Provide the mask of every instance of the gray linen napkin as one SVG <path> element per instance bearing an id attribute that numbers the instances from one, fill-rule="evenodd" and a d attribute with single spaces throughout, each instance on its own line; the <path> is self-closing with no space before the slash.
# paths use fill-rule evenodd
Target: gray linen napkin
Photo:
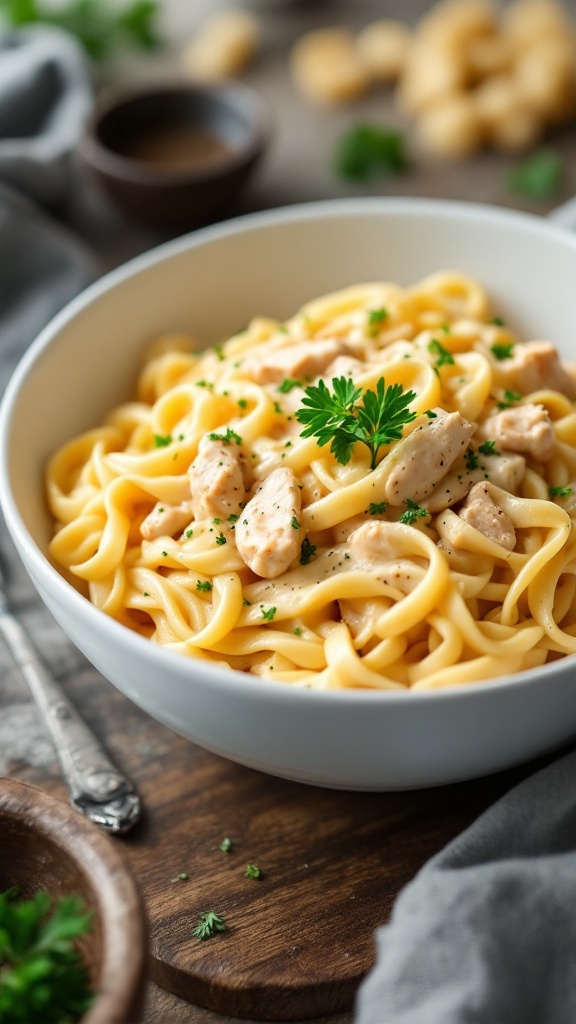
<path id="1" fill-rule="evenodd" d="M 389 924 L 377 930 L 377 962 L 358 992 L 355 1024 L 573 1024 L 576 1020 L 576 752 L 572 751 L 520 783 L 480 816 L 477 821 L 427 863 L 398 896 Z"/>

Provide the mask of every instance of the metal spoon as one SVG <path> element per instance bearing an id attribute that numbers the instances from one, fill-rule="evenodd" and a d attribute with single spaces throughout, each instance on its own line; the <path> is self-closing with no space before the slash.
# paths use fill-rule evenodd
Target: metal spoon
<path id="1" fill-rule="evenodd" d="M 47 668 L 40 660 L 28 636 L 12 611 L 6 596 L 4 571 L 0 560 L 0 631 L 27 684 L 44 723 L 53 741 L 63 777 L 68 787 L 72 805 L 97 825 L 112 833 L 119 834 L 128 832 L 141 816 L 141 801 L 133 785 L 115 766 Z"/>

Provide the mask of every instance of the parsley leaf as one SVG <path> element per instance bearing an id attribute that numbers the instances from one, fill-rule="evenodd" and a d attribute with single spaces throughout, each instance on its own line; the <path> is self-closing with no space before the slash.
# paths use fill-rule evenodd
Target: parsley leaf
<path id="1" fill-rule="evenodd" d="M 367 510 L 367 515 L 377 515 L 382 514 L 386 511 L 388 503 L 385 501 L 377 503 L 370 503 Z"/>
<path id="2" fill-rule="evenodd" d="M 306 537 L 301 544 L 301 551 L 299 560 L 301 565 L 307 565 L 316 553 L 316 546 L 310 543 L 311 542 Z"/>
<path id="3" fill-rule="evenodd" d="M 451 353 L 436 339 L 432 339 L 427 346 L 429 352 L 436 356 L 435 365 L 439 367 L 443 365 L 454 365 L 454 359 Z"/>
<path id="4" fill-rule="evenodd" d="M 265 610 L 263 605 L 260 606 L 261 610 L 262 618 L 267 621 L 273 621 L 275 615 L 277 610 L 275 606 L 271 606 L 269 609 Z"/>
<path id="5" fill-rule="evenodd" d="M 496 442 L 493 440 L 486 440 L 478 446 L 478 451 L 485 455 L 492 455 L 496 456 L 500 454 L 495 447 Z"/>
<path id="6" fill-rule="evenodd" d="M 539 150 L 513 169 L 508 176 L 508 184 L 511 191 L 526 198 L 537 201 L 544 201 L 552 198 L 559 189 L 563 175 L 563 168 L 561 158 L 557 151 L 551 148 L 544 148 Z"/>
<path id="7" fill-rule="evenodd" d="M 550 486 L 548 490 L 550 497 L 560 497 L 564 498 L 570 496 L 573 492 L 573 488 L 570 486 Z"/>
<path id="8" fill-rule="evenodd" d="M 154 446 L 157 448 L 165 447 L 169 445 L 172 441 L 172 435 L 158 435 L 154 434 Z"/>
<path id="9" fill-rule="evenodd" d="M 469 471 L 473 471 L 479 467 L 479 462 L 478 455 L 472 448 L 468 448 L 466 455 L 466 469 Z"/>
<path id="10" fill-rule="evenodd" d="M 209 581 L 205 581 L 197 580 L 196 586 L 196 590 L 203 592 L 209 592 L 213 590 L 213 584 Z"/>
<path id="11" fill-rule="evenodd" d="M 216 432 L 211 432 L 208 436 L 211 441 L 220 441 L 225 444 L 229 444 L 232 440 L 238 445 L 242 445 L 242 437 L 229 427 L 227 427 L 225 434 L 219 434 Z"/>
<path id="12" fill-rule="evenodd" d="M 65 897 L 56 902 L 43 890 L 30 899 L 21 898 L 19 887 L 13 887 L 0 894 L 0 1018 L 4 1024 L 19 1024 L 24 1021 L 40 1021 L 44 1024 L 58 1024 L 83 1018 L 93 1000 L 89 974 L 74 940 L 91 930 L 92 912 L 87 911 L 81 898 L 74 896 Z"/>
<path id="13" fill-rule="evenodd" d="M 373 124 L 358 123 L 348 130 L 339 140 L 334 157 L 334 167 L 337 174 L 345 180 L 359 182 L 369 182 L 385 176 L 402 174 L 409 169 L 409 161 L 406 151 L 404 139 L 400 132 L 386 129 Z"/>
<path id="14" fill-rule="evenodd" d="M 418 396 L 412 391 L 404 392 L 400 383 L 386 386 L 384 378 L 377 380 L 376 391 L 366 390 L 356 386 L 349 378 L 342 376 L 332 380 L 332 393 L 321 378 L 318 385 L 306 387 L 301 409 L 296 410 L 296 419 L 303 424 L 302 437 L 316 437 L 321 447 L 330 443 L 330 450 L 340 464 L 345 465 L 350 461 L 354 445 L 359 441 L 368 447 L 371 457 L 371 470 L 376 467 L 378 454 L 381 447 L 402 437 L 402 428 L 418 415 L 407 407 Z"/>
<path id="15" fill-rule="evenodd" d="M 258 880 L 262 878 L 262 871 L 257 865 L 253 864 L 247 864 L 245 871 L 245 876 L 252 879 Z"/>
<path id="16" fill-rule="evenodd" d="M 400 522 L 407 525 L 412 525 L 416 522 L 418 518 L 425 518 L 429 516 L 428 510 L 420 506 L 411 499 L 407 499 L 406 502 L 407 509 L 400 515 Z"/>
<path id="17" fill-rule="evenodd" d="M 215 936 L 219 932 L 225 931 L 227 927 L 223 917 L 213 911 L 202 912 L 200 919 L 193 930 L 193 935 L 203 941 Z"/>
<path id="18" fill-rule="evenodd" d="M 367 311 L 367 318 L 368 328 L 370 336 L 375 337 L 378 333 L 379 328 L 388 316 L 388 312 L 383 306 L 382 308 L 370 310 Z"/>
<path id="19" fill-rule="evenodd" d="M 504 394 L 502 399 L 497 402 L 498 408 L 503 409 L 509 408 L 515 403 L 520 401 L 522 397 L 519 393 L 505 389 Z"/>
<path id="20" fill-rule="evenodd" d="M 302 383 L 296 379 L 290 378 L 285 378 L 277 388 L 278 392 L 284 394 L 288 394 L 293 388 L 298 387 L 302 387 Z"/>
<path id="21" fill-rule="evenodd" d="M 514 347 L 514 343 L 502 344 L 495 343 L 491 347 L 491 351 L 497 360 L 501 361 L 512 357 Z"/>

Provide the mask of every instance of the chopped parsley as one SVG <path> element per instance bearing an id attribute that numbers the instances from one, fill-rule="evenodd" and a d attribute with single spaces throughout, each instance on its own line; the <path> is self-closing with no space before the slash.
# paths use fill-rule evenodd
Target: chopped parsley
<path id="1" fill-rule="evenodd" d="M 224 361 L 225 358 L 222 345 L 215 345 L 214 348 L 214 352 L 216 355 L 219 361 Z"/>
<path id="2" fill-rule="evenodd" d="M 269 621 L 269 622 L 273 621 L 275 615 L 277 610 L 275 606 L 271 606 L 270 608 L 266 610 L 263 605 L 260 605 L 262 617 L 265 621 Z"/>
<path id="3" fill-rule="evenodd" d="M 496 442 L 493 440 L 487 440 L 478 445 L 478 451 L 482 454 L 488 456 L 498 456 L 500 453 L 496 450 L 495 446 Z"/>
<path id="4" fill-rule="evenodd" d="M 491 347 L 491 351 L 497 360 L 501 361 L 512 357 L 514 347 L 514 343 L 502 344 L 495 343 Z"/>
<path id="5" fill-rule="evenodd" d="M 388 504 L 386 501 L 384 501 L 377 503 L 370 503 L 367 510 L 366 515 L 378 515 L 382 514 L 386 511 Z"/>
<path id="6" fill-rule="evenodd" d="M 504 393 L 503 398 L 499 400 L 497 404 L 499 409 L 504 409 L 509 408 L 515 403 L 519 402 L 523 396 L 516 392 L 509 390 L 505 390 Z"/>
<path id="7" fill-rule="evenodd" d="M 491 321 L 491 323 L 497 326 L 505 326 L 505 320 L 500 316 L 494 316 Z"/>
<path id="8" fill-rule="evenodd" d="M 466 470 L 471 471 L 476 470 L 479 466 L 479 461 L 477 453 L 472 449 L 468 448 L 466 455 Z"/>
<path id="9" fill-rule="evenodd" d="M 229 837 L 225 837 L 219 844 L 219 851 L 226 853 L 231 852 L 233 845 L 232 841 Z"/>
<path id="10" fill-rule="evenodd" d="M 407 507 L 400 517 L 400 522 L 407 525 L 412 525 L 420 518 L 427 518 L 429 514 L 428 510 L 420 506 L 411 499 L 407 499 L 405 503 Z"/>
<path id="11" fill-rule="evenodd" d="M 550 486 L 548 490 L 550 497 L 559 497 L 564 498 L 570 496 L 573 492 L 573 488 L 570 486 Z"/>
<path id="12" fill-rule="evenodd" d="M 432 339 L 427 346 L 429 352 L 436 357 L 435 360 L 435 365 L 438 367 L 445 365 L 454 365 L 454 359 L 451 353 L 436 339 Z"/>
<path id="13" fill-rule="evenodd" d="M 425 415 L 430 419 L 438 418 L 437 417 L 437 413 L 430 409 L 426 410 L 425 411 Z"/>
<path id="14" fill-rule="evenodd" d="M 194 532 L 193 529 L 190 528 L 185 531 L 185 535 L 188 539 L 192 537 Z"/>
<path id="15" fill-rule="evenodd" d="M 298 636 L 298 637 L 302 635 L 303 631 L 301 627 L 295 627 L 293 630 L 294 635 Z"/>
<path id="16" fill-rule="evenodd" d="M 278 392 L 283 394 L 287 394 L 291 391 L 296 387 L 303 387 L 302 382 L 299 381 L 293 378 L 285 378 L 277 388 Z"/>
<path id="17" fill-rule="evenodd" d="M 378 333 L 379 329 L 389 314 L 387 310 L 384 307 L 367 311 L 367 322 L 370 336 L 375 337 Z"/>
<path id="18" fill-rule="evenodd" d="M 291 527 L 296 530 L 300 530 L 300 525 L 299 521 L 296 516 L 292 516 L 291 521 Z"/>
<path id="19" fill-rule="evenodd" d="M 301 565 L 307 565 L 316 553 L 316 546 L 310 543 L 309 538 L 305 538 L 302 543 L 301 547 L 300 558 L 299 560 Z"/>
<path id="20" fill-rule="evenodd" d="M 154 445 L 156 448 L 160 448 L 168 446 L 172 441 L 172 435 L 160 435 L 154 434 Z"/>
<path id="21" fill-rule="evenodd" d="M 219 546 L 225 545 L 227 542 L 227 540 L 225 536 L 222 531 L 221 531 L 215 539 L 215 543 Z"/>
<path id="22" fill-rule="evenodd" d="M 216 935 L 217 933 L 225 931 L 227 927 L 224 918 L 215 912 L 211 910 L 202 913 L 200 918 L 192 932 L 194 936 L 203 941 Z"/>
<path id="23" fill-rule="evenodd" d="M 303 424 L 302 437 L 316 437 L 321 447 L 330 443 L 330 450 L 340 464 L 345 465 L 350 461 L 355 444 L 360 442 L 368 447 L 371 457 L 371 469 L 376 468 L 379 448 L 402 437 L 403 427 L 417 417 L 416 412 L 408 410 L 408 406 L 417 397 L 414 391 L 405 392 L 399 382 L 387 387 L 383 376 L 378 380 L 375 391 L 356 387 L 350 379 L 342 376 L 332 379 L 332 393 L 321 378 L 317 386 L 306 387 L 301 409 L 296 411 L 296 419 Z"/>
<path id="24" fill-rule="evenodd" d="M 262 871 L 257 865 L 253 864 L 247 864 L 245 871 L 245 876 L 248 878 L 257 880 L 262 878 Z"/>
<path id="25" fill-rule="evenodd" d="M 213 584 L 209 581 L 205 581 L 197 580 L 196 586 L 196 590 L 203 592 L 209 592 L 213 590 Z"/>
<path id="26" fill-rule="evenodd" d="M 237 402 L 238 406 L 242 409 L 246 409 L 248 404 L 247 400 L 242 398 L 243 399 L 238 399 Z"/>
<path id="27" fill-rule="evenodd" d="M 232 440 L 238 445 L 243 444 L 242 439 L 234 430 L 229 427 L 228 426 L 224 434 L 219 434 L 216 432 L 211 432 L 208 436 L 211 441 L 220 441 L 225 444 L 229 444 Z"/>

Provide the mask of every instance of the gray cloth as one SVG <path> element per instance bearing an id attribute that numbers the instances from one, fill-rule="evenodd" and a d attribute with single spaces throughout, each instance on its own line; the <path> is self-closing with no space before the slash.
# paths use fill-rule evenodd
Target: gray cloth
<path id="1" fill-rule="evenodd" d="M 70 167 L 79 138 L 92 107 L 92 91 L 89 72 L 80 47 L 70 35 L 54 28 L 33 26 L 0 34 L 0 179 L 43 203 L 52 204 L 63 199 L 70 181 Z"/>
<path id="2" fill-rule="evenodd" d="M 377 931 L 377 963 L 358 992 L 355 1024 L 573 1024 L 576 1020 L 576 752 L 569 753 L 519 784 L 479 817 L 477 821 L 424 866 L 398 897 L 389 924 Z"/>
<path id="3" fill-rule="evenodd" d="M 74 152 L 93 102 L 89 71 L 79 46 L 66 33 L 50 28 L 30 28 L 0 35 L 0 394 L 16 362 L 36 335 L 59 309 L 98 274 L 97 261 L 79 239 L 63 224 L 35 202 L 40 200 L 51 204 L 65 197 L 72 186 Z"/>

